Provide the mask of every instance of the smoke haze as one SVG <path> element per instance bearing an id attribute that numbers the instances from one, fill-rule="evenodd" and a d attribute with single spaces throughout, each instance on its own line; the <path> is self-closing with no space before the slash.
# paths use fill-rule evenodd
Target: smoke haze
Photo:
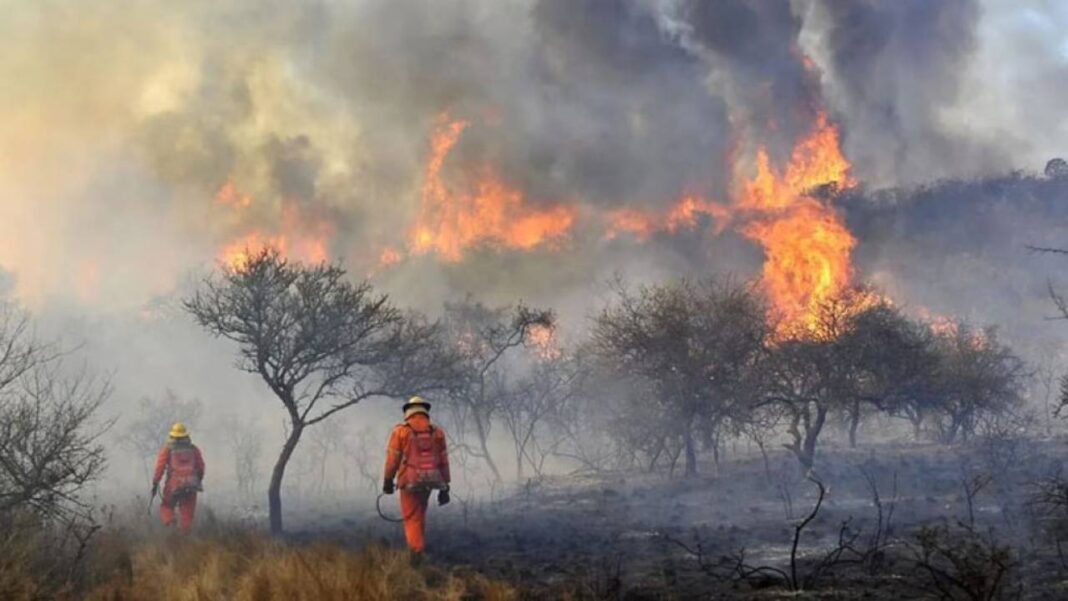
<path id="1" fill-rule="evenodd" d="M 368 275 L 401 304 L 434 313 L 444 300 L 472 293 L 494 304 L 525 300 L 556 307 L 572 330 L 596 307 L 602 282 L 615 273 L 645 281 L 713 272 L 759 273 L 762 250 L 704 213 L 690 226 L 643 236 L 607 233 L 605 223 L 622 212 L 663 213 L 688 194 L 726 203 L 736 191 L 739 165 L 750 169 L 759 146 L 780 166 L 822 112 L 841 129 L 842 147 L 861 186 L 840 200 L 857 242 L 858 275 L 884 286 L 900 302 L 1005 325 L 1018 338 L 1041 335 L 1046 277 L 1061 266 L 1026 255 L 1025 243 L 1064 246 L 1063 185 L 1037 177 L 999 180 L 1014 170 L 1035 172 L 1060 151 L 1068 129 L 1061 104 L 1068 93 L 1068 9 L 1050 0 L 847 1 L 523 0 L 232 2 L 0 1 L 0 195 L 0 293 L 30 306 L 50 330 L 84 344 L 90 363 L 116 373 L 115 414 L 124 414 L 138 398 L 170 388 L 203 401 L 215 416 L 261 408 L 258 426 L 282 433 L 259 384 L 231 369 L 232 349 L 197 332 L 177 303 L 200 277 L 243 246 L 282 239 L 296 258 L 341 260 L 357 276 Z M 574 222 L 564 235 L 517 248 L 483 239 L 454 260 L 412 250 L 412 229 L 422 213 L 433 133 L 450 120 L 467 124 L 441 169 L 444 182 L 464 189 L 488 173 L 522 200 L 518 213 L 573 206 Z"/>

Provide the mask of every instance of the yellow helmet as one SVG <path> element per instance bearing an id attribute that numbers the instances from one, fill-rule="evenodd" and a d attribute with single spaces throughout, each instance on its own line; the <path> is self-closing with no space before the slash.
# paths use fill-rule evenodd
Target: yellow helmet
<path id="1" fill-rule="evenodd" d="M 169 435 L 171 439 L 187 438 L 189 435 L 188 431 L 183 422 L 177 422 L 173 424 L 170 430 Z"/>
<path id="2" fill-rule="evenodd" d="M 402 410 L 407 415 L 410 413 L 427 413 L 432 405 L 420 396 L 413 396 L 402 406 Z"/>

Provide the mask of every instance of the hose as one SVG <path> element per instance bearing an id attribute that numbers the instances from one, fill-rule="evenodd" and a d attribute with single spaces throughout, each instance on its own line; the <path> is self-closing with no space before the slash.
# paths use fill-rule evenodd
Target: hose
<path id="1" fill-rule="evenodd" d="M 391 523 L 402 523 L 413 516 L 418 512 L 418 507 L 409 514 L 400 518 L 395 518 L 385 515 L 381 508 L 381 499 L 387 495 L 384 493 L 379 493 L 376 499 L 376 510 L 381 519 Z"/>
<path id="2" fill-rule="evenodd" d="M 391 523 L 402 523 L 413 516 L 418 510 L 418 508 L 410 513 L 409 515 L 398 518 L 392 518 L 384 513 L 381 508 L 381 501 L 384 496 L 386 496 L 385 493 L 380 493 L 376 499 L 376 510 L 381 519 Z"/>

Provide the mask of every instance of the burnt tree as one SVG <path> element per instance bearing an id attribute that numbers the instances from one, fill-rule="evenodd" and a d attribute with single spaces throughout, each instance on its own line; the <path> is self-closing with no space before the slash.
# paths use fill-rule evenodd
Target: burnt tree
<path id="1" fill-rule="evenodd" d="M 937 360 L 933 347 L 933 334 L 927 325 L 910 319 L 898 308 L 888 303 L 877 303 L 856 315 L 840 343 L 846 346 L 855 366 L 843 416 L 847 420 L 850 446 L 856 447 L 858 430 L 866 410 L 880 412 L 907 419 L 913 426 L 915 436 L 919 438 L 923 422 L 936 410 L 940 395 L 937 384 L 936 371 Z"/>
<path id="2" fill-rule="evenodd" d="M 767 335 L 764 304 L 750 286 L 727 279 L 708 279 L 698 282 L 684 280 L 660 286 L 642 287 L 632 292 L 619 283 L 616 287 L 617 298 L 594 319 L 589 350 L 598 369 L 619 381 L 635 381 L 634 390 L 649 390 L 652 395 L 638 401 L 660 417 L 661 437 L 665 443 L 677 441 L 685 460 L 685 474 L 697 472 L 697 444 L 703 437 L 707 444 L 715 446 L 721 427 L 742 407 L 749 380 L 762 355 Z M 638 430 L 656 424 L 645 417 L 646 411 L 637 411 Z"/>
<path id="3" fill-rule="evenodd" d="M 777 340 L 769 346 L 761 371 L 764 385 L 756 408 L 776 406 L 783 412 L 791 442 L 783 445 L 794 454 L 805 471 L 813 469 L 819 438 L 830 416 L 848 414 L 855 409 L 859 417 L 862 391 L 867 374 L 864 354 L 858 352 L 858 343 L 867 337 L 863 330 L 873 322 L 863 317 L 870 312 L 880 310 L 881 305 L 870 303 L 871 296 L 863 290 L 848 290 L 837 296 L 826 300 L 815 307 L 813 328 L 804 335 Z"/>
<path id="4" fill-rule="evenodd" d="M 106 461 L 104 449 L 98 440 L 111 424 L 95 422 L 96 413 L 112 392 L 109 381 L 84 370 L 71 372 L 64 365 L 64 354 L 52 343 L 43 343 L 35 337 L 30 317 L 14 304 L 0 301 L 0 520 L 6 521 L 13 513 L 30 512 L 48 519 L 68 519 L 84 516 L 89 509 L 79 498 L 85 487 L 102 473 Z"/>
<path id="5" fill-rule="evenodd" d="M 281 485 L 290 459 L 305 430 L 366 399 L 374 397 L 399 398 L 439 389 L 452 379 L 456 359 L 440 345 L 440 326 L 395 308 L 386 296 L 375 294 L 368 282 L 352 283 L 342 267 L 324 264 L 309 266 L 289 262 L 275 249 L 267 248 L 251 255 L 245 264 L 206 278 L 198 291 L 184 302 L 184 307 L 209 334 L 236 342 L 239 354 L 237 368 L 260 377 L 283 406 L 288 417 L 286 438 L 271 474 L 268 497 L 271 531 L 282 532 Z"/>
<path id="6" fill-rule="evenodd" d="M 1025 381 L 1029 374 L 1025 362 L 1007 345 L 1001 342 L 995 329 L 978 330 L 963 322 L 954 322 L 935 333 L 938 388 L 940 396 L 937 424 L 940 442 L 951 445 L 959 439 L 967 440 L 983 420 L 1006 414 L 1021 405 Z"/>
<path id="7" fill-rule="evenodd" d="M 461 302 L 446 304 L 444 321 L 450 347 L 459 357 L 458 375 L 449 392 L 450 408 L 453 424 L 453 436 L 460 440 L 457 450 L 484 462 L 497 482 L 502 480 L 501 474 L 489 448 L 489 438 L 494 420 L 514 384 L 507 365 L 513 350 L 530 343 L 530 334 L 537 328 L 553 329 L 556 319 L 551 311 L 532 309 L 521 304 L 515 307 L 492 308 L 468 298 Z M 473 430 L 477 447 L 466 444 L 467 434 Z"/>

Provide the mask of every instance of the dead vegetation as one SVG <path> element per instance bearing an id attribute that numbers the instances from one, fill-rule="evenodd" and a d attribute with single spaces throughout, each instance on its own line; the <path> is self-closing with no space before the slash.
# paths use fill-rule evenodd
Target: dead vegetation
<path id="1" fill-rule="evenodd" d="M 130 568 L 95 586 L 86 594 L 85 599 L 103 601 L 142 600 L 228 599 L 238 601 L 304 600 L 308 601 L 364 599 L 372 601 L 485 599 L 489 601 L 517 599 L 517 592 L 507 584 L 492 581 L 470 571 L 446 569 L 429 565 L 415 567 L 406 552 L 377 545 L 355 552 L 325 542 L 306 547 L 289 546 L 261 535 L 238 531 L 202 539 L 175 539 L 134 545 L 130 548 L 100 552 L 115 555 L 129 554 Z M 123 543 L 102 541 L 102 545 Z"/>
<path id="2" fill-rule="evenodd" d="M 254 530 L 216 526 L 210 534 L 189 538 L 153 531 L 132 532 L 122 527 L 104 527 L 83 547 L 61 543 L 69 533 L 24 525 L 18 530 L 5 530 L 4 546 L 0 553 L 0 598 L 13 601 L 86 599 L 104 601 L 223 599 L 257 601 L 288 600 L 459 600 L 463 599 L 516 600 L 518 592 L 508 584 L 493 581 L 469 570 L 414 564 L 407 552 L 374 544 L 356 551 L 325 542 L 306 546 L 288 545 Z"/>

